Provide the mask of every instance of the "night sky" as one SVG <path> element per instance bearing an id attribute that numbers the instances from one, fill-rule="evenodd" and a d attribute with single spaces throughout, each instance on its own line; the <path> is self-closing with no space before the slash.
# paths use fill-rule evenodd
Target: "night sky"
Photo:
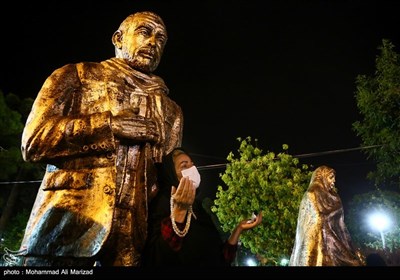
<path id="1" fill-rule="evenodd" d="M 265 151 L 281 152 L 282 144 L 289 144 L 289 153 L 293 155 L 314 154 L 300 161 L 315 165 L 325 164 L 337 169 L 337 187 L 345 203 L 354 195 L 371 189 L 364 176 L 373 166 L 360 151 L 346 152 L 323 155 L 318 153 L 360 147 L 361 141 L 352 129 L 352 123 L 359 119 L 355 96 L 355 79 L 360 74 L 372 75 L 375 70 L 375 59 L 383 38 L 391 40 L 399 51 L 400 1 L 257 1 L 253 0 L 233 1 L 188 1 L 139 1 L 53 1 L 48 4 L 26 3 L 2 1 L 0 29 L 2 50 L 0 73 L 0 89 L 6 94 L 11 92 L 20 96 L 35 98 L 43 83 L 53 70 L 66 64 L 83 61 L 100 61 L 115 56 L 111 36 L 125 17 L 131 13 L 143 10 L 153 10 L 162 17 L 167 27 L 169 38 L 159 68 L 154 72 L 163 78 L 170 90 L 170 97 L 182 107 L 185 118 L 183 145 L 195 155 L 197 166 L 224 163 L 229 151 L 237 152 L 239 144 L 237 138 L 250 136 L 257 139 L 260 147 Z M 212 192 L 220 182 L 217 175 L 225 169 L 202 170 L 203 184 Z"/>

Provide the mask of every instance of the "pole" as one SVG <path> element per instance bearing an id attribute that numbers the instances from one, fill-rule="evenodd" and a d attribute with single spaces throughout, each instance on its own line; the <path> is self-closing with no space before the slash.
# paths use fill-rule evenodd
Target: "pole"
<path id="1" fill-rule="evenodd" d="M 385 249 L 385 241 L 384 234 L 382 230 L 380 230 L 381 240 L 382 238 L 383 249 Z"/>

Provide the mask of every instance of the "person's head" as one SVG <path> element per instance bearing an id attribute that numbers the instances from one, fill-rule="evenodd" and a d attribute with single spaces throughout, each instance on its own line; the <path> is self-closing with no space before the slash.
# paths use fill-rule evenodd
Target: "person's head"
<path id="1" fill-rule="evenodd" d="M 125 59 L 129 65 L 133 68 L 146 73 L 152 73 L 157 67 L 160 62 L 167 39 L 167 33 L 165 25 L 162 19 L 156 14 L 152 12 L 145 11 L 143 12 L 138 12 L 128 16 L 114 33 L 112 37 L 112 41 L 115 48 L 115 53 L 116 57 Z"/>
<path id="2" fill-rule="evenodd" d="M 315 169 L 313 173 L 312 174 L 311 180 L 311 184 L 318 182 L 321 183 L 324 188 L 328 191 L 335 191 L 335 178 L 336 174 L 335 170 L 327 166 L 323 165 Z"/>
<path id="3" fill-rule="evenodd" d="M 178 180 L 180 180 L 183 176 L 182 171 L 189 168 L 193 166 L 194 164 L 190 156 L 184 151 L 180 149 L 177 149 L 172 152 L 172 157 L 174 165 L 175 172 Z"/>
<path id="4" fill-rule="evenodd" d="M 158 167 L 158 180 L 160 184 L 160 190 L 164 190 L 168 193 L 170 192 L 170 188 L 173 186 L 177 187 L 181 178 L 183 177 L 182 171 L 190 168 L 194 166 L 192 159 L 189 153 L 187 153 L 182 147 L 178 147 L 171 152 L 167 155 L 163 157 L 162 163 L 157 165 Z M 199 183 L 200 178 L 197 179 L 198 183 Z"/>

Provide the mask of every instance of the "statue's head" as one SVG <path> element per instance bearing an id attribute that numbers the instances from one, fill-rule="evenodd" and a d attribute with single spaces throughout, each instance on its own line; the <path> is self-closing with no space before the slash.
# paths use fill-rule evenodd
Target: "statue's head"
<path id="1" fill-rule="evenodd" d="M 336 173 L 334 169 L 324 165 L 322 165 L 315 169 L 313 173 L 312 174 L 310 185 L 311 185 L 317 182 L 321 184 L 327 191 L 335 191 L 335 181 Z"/>
<path id="2" fill-rule="evenodd" d="M 115 47 L 115 53 L 116 57 L 125 59 L 129 65 L 133 68 L 146 73 L 152 73 L 159 65 L 168 36 L 165 25 L 160 16 L 152 12 L 145 11 L 143 12 L 139 12 L 129 15 L 120 25 L 117 31 L 115 31 L 112 37 L 112 41 Z"/>

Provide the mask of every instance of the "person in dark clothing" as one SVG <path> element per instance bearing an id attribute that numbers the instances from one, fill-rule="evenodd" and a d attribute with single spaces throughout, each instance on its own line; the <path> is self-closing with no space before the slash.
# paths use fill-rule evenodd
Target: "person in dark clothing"
<path id="1" fill-rule="evenodd" d="M 254 219 L 241 221 L 234 230 L 227 240 L 223 240 L 216 226 L 215 221 L 206 210 L 201 201 L 198 188 L 201 178 L 189 154 L 183 148 L 177 148 L 163 158 L 162 163 L 158 165 L 158 177 L 159 189 L 158 193 L 149 206 L 148 237 L 143 256 L 143 267 L 176 266 L 199 267 L 209 266 L 220 267 L 229 267 L 236 256 L 237 246 L 241 232 L 253 228 L 262 222 L 262 212 L 258 213 Z"/>

